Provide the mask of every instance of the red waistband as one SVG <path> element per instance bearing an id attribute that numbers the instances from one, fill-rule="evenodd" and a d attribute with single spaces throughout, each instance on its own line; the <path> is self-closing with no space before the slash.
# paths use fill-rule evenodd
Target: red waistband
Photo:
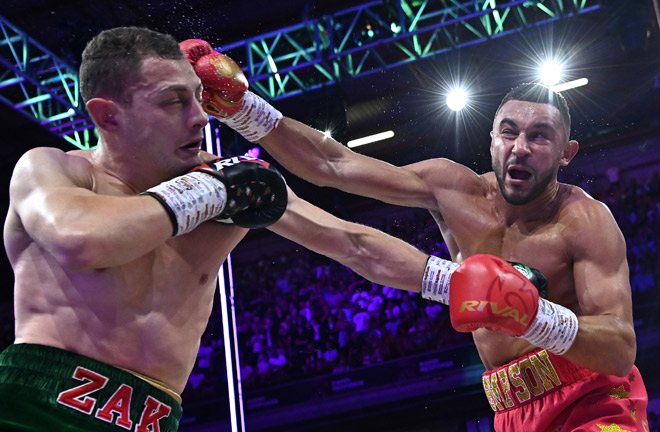
<path id="1" fill-rule="evenodd" d="M 581 380 L 594 373 L 562 357 L 540 349 L 529 353 L 495 370 L 485 372 L 482 376 L 482 381 L 487 398 L 493 410 L 499 412 L 517 408 L 542 398 L 548 394 L 564 386 Z"/>

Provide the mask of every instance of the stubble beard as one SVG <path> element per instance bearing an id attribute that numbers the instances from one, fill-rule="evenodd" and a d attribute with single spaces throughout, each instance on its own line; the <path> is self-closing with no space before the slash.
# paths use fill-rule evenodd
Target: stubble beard
<path id="1" fill-rule="evenodd" d="M 510 193 L 506 190 L 503 174 L 506 170 L 499 170 L 494 166 L 496 161 L 493 161 L 493 170 L 495 174 L 500 192 L 506 202 L 514 206 L 523 205 L 531 202 L 542 194 L 548 187 L 554 177 L 551 171 L 544 173 L 544 174 L 540 181 L 534 181 L 538 178 L 534 172 L 530 180 L 535 182 L 532 189 L 526 192 L 519 192 L 515 191 Z"/>

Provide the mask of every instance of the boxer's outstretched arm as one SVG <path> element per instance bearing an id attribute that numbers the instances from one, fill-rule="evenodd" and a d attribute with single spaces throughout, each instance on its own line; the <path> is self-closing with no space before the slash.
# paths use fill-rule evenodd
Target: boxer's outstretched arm
<path id="1" fill-rule="evenodd" d="M 415 292 L 420 292 L 423 274 L 428 256 L 407 243 L 371 227 L 342 220 L 303 200 L 289 190 L 289 199 L 286 211 L 280 220 L 272 225 L 268 229 L 313 251 L 331 258 L 348 267 L 365 278 L 377 283 Z"/>
<path id="2" fill-rule="evenodd" d="M 319 186 L 330 186 L 347 192 L 369 197 L 392 204 L 405 206 L 438 209 L 434 193 L 445 187 L 451 187 L 450 179 L 456 176 L 457 171 L 470 171 L 446 159 L 430 160 L 404 167 L 398 167 L 383 161 L 354 152 L 321 132 L 290 118 L 284 117 L 274 130 L 263 138 L 259 142 L 273 157 L 292 173 Z M 427 168 L 433 166 L 433 171 Z"/>
<path id="3" fill-rule="evenodd" d="M 231 127 L 251 142 L 258 142 L 289 171 L 317 185 L 330 186 L 352 193 L 369 197 L 393 204 L 437 210 L 439 196 L 445 190 L 456 190 L 469 191 L 478 181 L 465 183 L 468 178 L 476 179 L 476 175 L 469 169 L 445 159 L 437 159 L 403 167 L 398 167 L 379 160 L 358 154 L 318 131 L 290 118 L 284 118 L 279 111 L 257 95 L 248 90 L 247 81 L 241 69 L 233 60 L 213 50 L 209 43 L 199 39 L 190 39 L 180 43 L 181 49 L 204 85 L 202 106 L 205 112 Z"/>

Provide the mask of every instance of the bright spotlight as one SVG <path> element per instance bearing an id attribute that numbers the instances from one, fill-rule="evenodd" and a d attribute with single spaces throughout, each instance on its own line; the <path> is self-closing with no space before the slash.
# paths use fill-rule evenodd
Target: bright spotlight
<path id="1" fill-rule="evenodd" d="M 446 101 L 447 105 L 450 109 L 454 111 L 458 111 L 464 108 L 467 102 L 467 93 L 463 89 L 459 88 L 454 88 L 447 96 Z"/>
<path id="2" fill-rule="evenodd" d="M 560 64 L 554 61 L 547 61 L 540 66 L 539 72 L 540 78 L 543 83 L 549 86 L 552 86 L 556 84 L 561 80 L 562 72 L 562 68 Z"/>
<path id="3" fill-rule="evenodd" d="M 323 132 L 324 139 L 327 139 L 332 138 L 331 131 L 329 130 L 327 130 Z"/>

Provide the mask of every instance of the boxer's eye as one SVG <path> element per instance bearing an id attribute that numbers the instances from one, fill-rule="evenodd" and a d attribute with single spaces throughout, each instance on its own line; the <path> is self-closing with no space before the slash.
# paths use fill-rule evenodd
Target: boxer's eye
<path id="1" fill-rule="evenodd" d="M 501 134 L 503 137 L 509 139 L 514 138 L 518 135 L 512 130 L 510 129 L 506 129 L 501 131 Z"/>

